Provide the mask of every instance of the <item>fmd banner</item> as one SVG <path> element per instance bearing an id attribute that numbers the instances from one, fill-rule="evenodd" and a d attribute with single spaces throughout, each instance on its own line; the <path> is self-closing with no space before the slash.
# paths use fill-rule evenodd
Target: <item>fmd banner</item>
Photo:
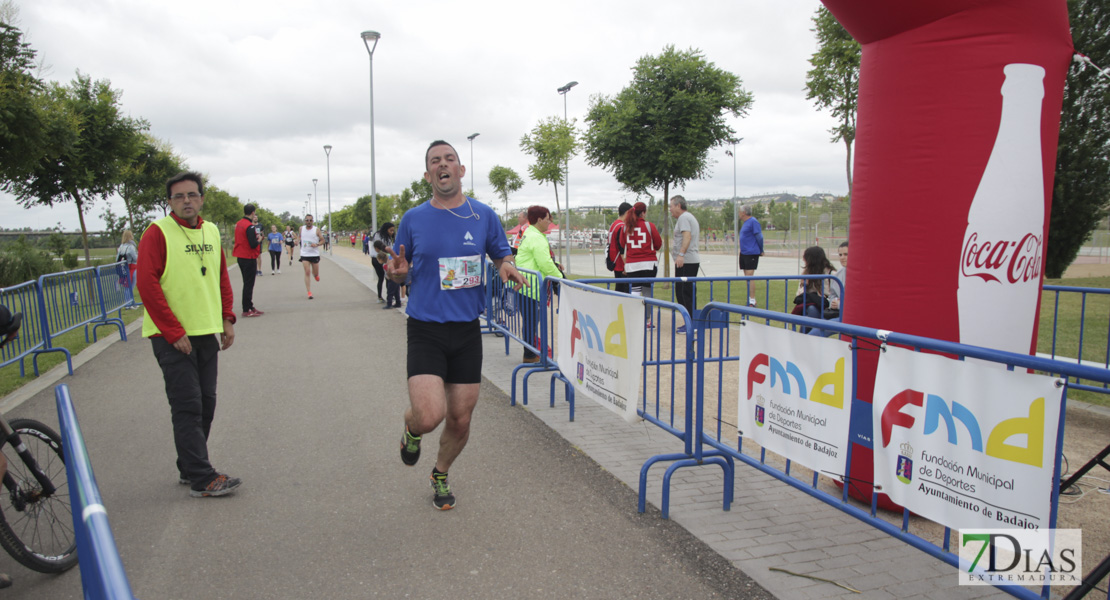
<path id="1" fill-rule="evenodd" d="M 895 502 L 931 520 L 955 529 L 1017 528 L 1035 530 L 1048 528 L 1062 388 L 1057 386 L 1057 378 L 1020 371 L 1005 371 L 992 366 L 887 346 L 879 361 L 873 399 L 875 484 Z"/>
<path id="2" fill-rule="evenodd" d="M 782 456 L 819 472 L 834 476 L 844 474 L 850 419 L 850 379 L 853 368 L 850 344 L 834 339 L 806 335 L 750 321 L 745 321 L 740 331 L 740 382 L 737 423 L 740 435 Z"/>
<path id="3" fill-rule="evenodd" d="M 586 396 L 631 422 L 637 419 L 637 409 L 643 357 L 643 343 L 645 327 L 645 312 L 643 300 L 585 291 L 564 284 L 560 299 L 557 361 L 564 376 L 571 380 L 579 397 Z"/>

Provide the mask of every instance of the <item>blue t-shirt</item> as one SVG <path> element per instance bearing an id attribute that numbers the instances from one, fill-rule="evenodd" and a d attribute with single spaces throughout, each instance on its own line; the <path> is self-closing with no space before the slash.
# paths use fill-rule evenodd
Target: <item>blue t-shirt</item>
<path id="1" fill-rule="evenodd" d="M 282 233 L 277 232 L 273 232 L 267 235 L 269 242 L 269 250 L 271 251 L 280 252 L 284 241 L 284 237 Z"/>
<path id="2" fill-rule="evenodd" d="M 468 322 L 477 319 L 486 304 L 481 282 L 486 254 L 495 259 L 511 256 L 511 250 L 499 218 L 491 208 L 473 199 L 450 211 L 433 207 L 429 200 L 406 212 L 398 227 L 393 249 L 396 253 L 404 245 L 406 259 L 410 261 L 410 299 L 406 312 L 411 319 L 435 322 Z"/>
<path id="3" fill-rule="evenodd" d="M 761 255 L 763 252 L 764 242 L 761 230 L 761 226 L 756 218 L 752 217 L 743 222 L 740 232 L 740 245 L 739 252 L 743 255 Z"/>

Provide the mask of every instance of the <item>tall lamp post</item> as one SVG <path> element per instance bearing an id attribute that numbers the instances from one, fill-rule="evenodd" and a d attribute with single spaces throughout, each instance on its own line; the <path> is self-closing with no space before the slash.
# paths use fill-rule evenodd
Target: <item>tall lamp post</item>
<path id="1" fill-rule="evenodd" d="M 312 195 L 313 194 L 309 193 L 306 200 L 307 208 L 306 210 L 311 213 L 315 211 L 312 204 Z M 318 217 L 318 215 L 314 215 L 314 218 Z"/>
<path id="2" fill-rule="evenodd" d="M 329 145 L 324 145 L 323 147 L 326 155 L 327 167 L 327 175 L 328 217 L 327 224 L 328 222 L 328 231 L 331 232 L 331 218 L 330 195 L 330 152 L 333 146 Z M 328 244 L 329 255 L 332 254 L 331 245 Z"/>
<path id="3" fill-rule="evenodd" d="M 380 33 L 368 30 L 361 33 L 361 37 L 368 52 L 370 60 L 369 75 L 370 73 L 370 130 L 371 152 L 371 182 L 372 204 L 372 228 L 375 232 L 378 228 L 377 219 L 377 207 L 376 184 L 375 161 L 374 115 L 373 92 L 373 54 L 380 37 Z"/>
<path id="4" fill-rule="evenodd" d="M 476 194 L 474 183 L 474 172 L 473 149 L 473 145 L 474 139 L 480 135 L 480 133 L 475 133 L 467 137 L 470 142 L 470 146 L 471 154 L 470 159 L 471 181 L 471 189 L 472 193 Z"/>
<path id="5" fill-rule="evenodd" d="M 740 208 L 737 195 L 736 158 L 735 152 L 737 144 L 745 138 L 739 138 L 732 142 L 732 151 L 726 150 L 726 155 L 733 157 L 734 175 L 734 191 L 733 195 L 734 223 L 734 239 L 736 251 L 735 256 L 737 257 L 735 261 L 736 276 L 739 276 L 739 210 Z"/>
<path id="6" fill-rule="evenodd" d="M 313 177 L 312 182 L 314 187 L 313 196 L 313 201 L 314 211 L 316 211 L 316 216 L 318 219 L 319 215 L 317 193 L 317 185 L 318 179 Z"/>
<path id="7" fill-rule="evenodd" d="M 569 204 L 569 160 L 564 163 L 564 191 L 566 211 L 564 215 L 564 231 L 562 237 L 563 242 L 562 246 L 566 247 L 565 254 L 565 258 L 563 262 L 564 268 L 570 271 L 569 248 L 570 231 L 569 218 L 570 209 Z M 564 121 L 567 122 L 567 103 L 566 96 L 569 91 L 579 83 L 576 81 L 572 81 L 557 89 L 557 92 L 564 97 Z"/>

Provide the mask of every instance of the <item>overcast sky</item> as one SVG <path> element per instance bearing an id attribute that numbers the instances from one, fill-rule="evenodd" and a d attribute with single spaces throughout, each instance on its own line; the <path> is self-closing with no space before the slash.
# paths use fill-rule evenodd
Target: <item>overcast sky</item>
<path id="1" fill-rule="evenodd" d="M 409 2 L 338 0 L 305 1 L 17 0 L 21 27 L 46 67 L 45 79 L 69 82 L 78 70 L 121 90 L 124 111 L 149 121 L 152 135 L 170 142 L 191 168 L 207 174 L 216 186 L 273 211 L 300 214 L 316 179 L 319 213 L 326 213 L 328 190 L 324 144 L 331 144 L 330 176 L 333 211 L 371 192 L 369 57 L 359 34 L 365 29 L 381 32 L 373 60 L 376 189 L 379 195 L 398 193 L 423 174 L 423 154 L 431 139 L 451 141 L 472 174 L 477 196 L 502 211 L 486 176 L 493 165 L 509 166 L 528 181 L 511 199 L 510 206 L 555 205 L 553 188 L 527 179 L 528 156 L 519 151 L 519 139 L 542 118 L 564 114 L 564 99 L 555 90 L 570 81 L 580 82 L 567 96 L 567 114 L 581 126 L 593 94 L 614 95 L 630 83 L 633 64 L 642 56 L 659 54 L 666 45 L 701 49 L 708 60 L 740 77 L 755 101 L 747 117 L 732 122 L 742 140 L 737 148 L 736 175 L 738 194 L 846 192 L 843 145 L 829 143 L 832 118 L 805 99 L 805 74 L 816 46 L 811 22 L 818 0 L 761 0 L 600 2 L 575 0 L 539 5 L 517 2 Z M 581 155 L 569 163 L 571 206 L 615 205 L 630 197 L 604 169 L 590 167 Z M 46 228 L 60 222 L 67 231 L 79 227 L 74 206 L 25 210 L 9 196 L 0 196 L 0 226 Z M 722 148 L 712 150 L 712 177 L 690 182 L 682 193 L 690 200 L 733 196 L 733 161 Z M 86 216 L 90 229 L 99 229 L 105 203 L 96 203 Z M 478 132 L 472 152 L 466 136 Z"/>

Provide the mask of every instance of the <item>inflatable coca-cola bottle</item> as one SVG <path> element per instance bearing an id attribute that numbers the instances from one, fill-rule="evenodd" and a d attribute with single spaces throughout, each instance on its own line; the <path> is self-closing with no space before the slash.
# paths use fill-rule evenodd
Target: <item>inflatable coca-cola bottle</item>
<path id="1" fill-rule="evenodd" d="M 821 0 L 862 47 L 851 205 L 851 262 L 847 270 L 844 322 L 933 338 L 1029 352 L 1036 334 L 1036 286 L 1040 281 L 1065 78 L 1073 53 L 1066 0 Z M 871 498 L 873 428 L 867 411 L 853 409 L 850 495 L 869 502 Z M 856 399 L 871 403 L 880 352 L 870 351 L 878 341 L 863 341 L 856 355 Z M 879 506 L 894 506 L 881 493 Z"/>
<path id="2" fill-rule="evenodd" d="M 1005 80 L 1001 88 L 1002 108 L 997 137 L 969 209 L 960 262 L 957 292 L 960 342 L 968 344 L 1025 354 L 1030 352 L 1039 294 L 1043 242 L 1045 195 L 1040 128 L 1045 69 L 1029 64 L 1009 64 L 1004 67 Z"/>

